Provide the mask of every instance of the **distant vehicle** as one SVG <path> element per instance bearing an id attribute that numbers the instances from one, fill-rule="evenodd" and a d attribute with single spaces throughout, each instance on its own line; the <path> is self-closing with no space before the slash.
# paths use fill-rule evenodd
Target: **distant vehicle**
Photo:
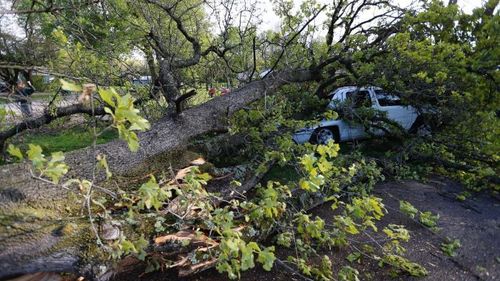
<path id="1" fill-rule="evenodd" d="M 417 112 L 413 107 L 402 105 L 399 97 L 390 94 L 379 88 L 373 87 L 360 88 L 353 86 L 339 88 L 331 93 L 331 100 L 327 108 L 334 110 L 338 108 L 339 104 L 343 103 L 347 106 L 351 106 L 352 108 L 369 107 L 382 111 L 387 112 L 387 117 L 402 126 L 405 130 L 409 130 L 415 122 L 418 116 Z M 333 140 L 338 143 L 347 141 L 363 139 L 369 137 L 363 125 L 339 119 L 337 120 L 322 120 L 319 125 L 311 128 L 305 128 L 298 131 L 293 135 L 293 140 L 300 144 L 308 142 L 322 144 L 326 144 L 328 141 Z M 370 133 L 380 136 L 384 134 L 384 130 L 375 130 Z"/>
<path id="2" fill-rule="evenodd" d="M 137 86 L 144 85 L 150 85 L 152 83 L 152 79 L 151 76 L 139 76 L 139 77 L 132 79 L 132 83 Z"/>
<path id="3" fill-rule="evenodd" d="M 2 81 L 0 81 L 0 93 L 7 92 L 11 91 L 10 90 L 7 84 L 8 83 L 6 83 Z"/>

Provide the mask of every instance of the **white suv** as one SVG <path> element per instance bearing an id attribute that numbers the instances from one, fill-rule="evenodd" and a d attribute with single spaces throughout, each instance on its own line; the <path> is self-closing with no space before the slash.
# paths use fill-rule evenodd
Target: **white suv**
<path id="1" fill-rule="evenodd" d="M 343 103 L 353 108 L 366 107 L 370 107 L 382 111 L 387 112 L 387 117 L 402 126 L 405 130 L 409 130 L 419 115 L 413 107 L 402 105 L 400 99 L 396 96 L 387 93 L 380 88 L 372 87 L 361 88 L 353 86 L 339 88 L 331 93 L 331 100 L 327 108 L 334 110 L 338 108 L 339 103 Z M 311 128 L 305 128 L 296 132 L 293 136 L 293 140 L 297 143 L 313 142 L 314 143 L 324 144 L 332 139 L 339 142 L 362 139 L 368 137 L 369 135 L 361 124 L 346 121 L 339 119 L 337 120 L 322 120 L 318 126 Z M 375 135 L 383 135 L 385 131 L 379 130 L 375 130 L 370 132 Z"/>

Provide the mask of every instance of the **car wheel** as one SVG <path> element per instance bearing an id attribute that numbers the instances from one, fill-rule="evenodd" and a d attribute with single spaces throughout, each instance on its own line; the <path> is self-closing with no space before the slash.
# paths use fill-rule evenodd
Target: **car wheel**
<path id="1" fill-rule="evenodd" d="M 329 128 L 319 128 L 316 132 L 314 138 L 315 143 L 320 144 L 326 144 L 331 140 L 332 140 L 336 141 L 337 139 L 335 133 Z"/>
<path id="2" fill-rule="evenodd" d="M 430 136 L 432 131 L 430 126 L 424 123 L 424 120 L 422 116 L 418 116 L 414 123 L 413 123 L 411 128 L 408 131 L 409 133 L 418 135 L 419 136 Z"/>

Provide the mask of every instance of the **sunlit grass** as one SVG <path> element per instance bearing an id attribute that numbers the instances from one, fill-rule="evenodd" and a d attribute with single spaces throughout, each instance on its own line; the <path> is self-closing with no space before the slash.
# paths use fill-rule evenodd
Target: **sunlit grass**
<path id="1" fill-rule="evenodd" d="M 19 138 L 17 145 L 19 145 L 23 148 L 27 148 L 28 144 L 35 144 L 41 146 L 45 154 L 49 154 L 58 151 L 66 152 L 86 147 L 92 145 L 93 139 L 93 134 L 91 128 L 76 127 L 71 128 L 49 133 L 28 133 Z M 117 134 L 115 130 L 107 130 L 100 135 L 97 139 L 97 144 L 106 143 L 117 138 Z"/>

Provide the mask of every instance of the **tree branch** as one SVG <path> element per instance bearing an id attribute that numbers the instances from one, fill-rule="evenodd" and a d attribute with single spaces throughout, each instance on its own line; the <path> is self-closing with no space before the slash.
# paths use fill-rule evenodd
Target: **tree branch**
<path id="1" fill-rule="evenodd" d="M 168 15 L 175 23 L 177 28 L 181 33 L 187 41 L 191 43 L 193 51 L 193 55 L 190 59 L 173 61 L 172 65 L 178 68 L 183 68 L 188 67 L 194 65 L 198 63 L 201 57 L 201 47 L 200 43 L 197 38 L 190 35 L 188 31 L 187 31 L 181 18 L 174 14 L 174 10 L 175 4 L 171 6 L 160 2 L 156 0 L 146 0 L 148 3 L 153 4 L 160 8 L 164 10 Z M 162 44 L 159 40 L 155 42 Z M 166 49 L 161 47 L 160 49 Z"/>
<path id="2" fill-rule="evenodd" d="M 5 10 L 0 12 L 0 16 L 5 15 L 24 15 L 46 13 L 54 13 L 62 11 L 76 11 L 86 6 L 92 5 L 100 2 L 100 0 L 96 0 L 92 1 L 88 1 L 84 2 L 80 5 L 72 7 L 61 7 L 63 6 L 54 7 L 52 1 L 49 2 L 51 3 L 47 6 L 42 3 L 38 1 L 33 1 L 32 4 L 32 8 L 30 9 L 16 10 Z M 44 8 L 36 9 L 33 8 L 35 3 L 42 4 L 40 5 Z"/>
<path id="3" fill-rule="evenodd" d="M 265 78 L 274 71 L 285 52 L 287 46 L 291 44 L 300 33 L 327 7 L 327 5 L 324 5 L 301 27 L 285 44 L 282 49 L 280 54 L 276 60 L 273 65 L 269 70 L 264 76 L 263 79 Z"/>

